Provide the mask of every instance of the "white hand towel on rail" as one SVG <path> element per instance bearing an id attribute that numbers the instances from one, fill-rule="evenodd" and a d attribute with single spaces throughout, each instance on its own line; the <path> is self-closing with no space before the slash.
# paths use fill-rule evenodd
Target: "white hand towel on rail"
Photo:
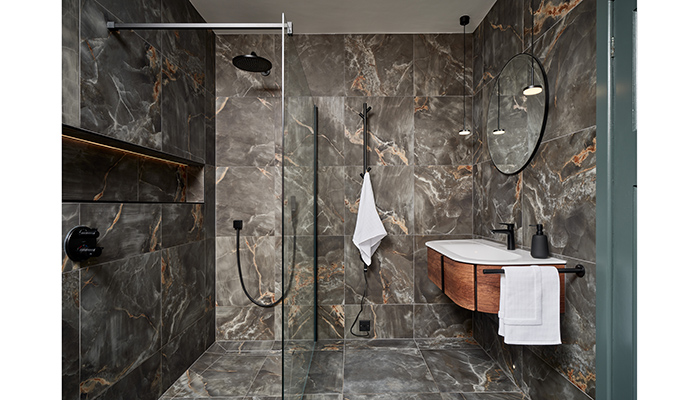
<path id="1" fill-rule="evenodd" d="M 361 192 L 357 218 L 355 229 L 353 237 L 353 242 L 360 252 L 364 263 L 369 266 L 371 262 L 371 257 L 378 247 L 381 241 L 387 234 L 376 209 L 373 192 L 371 184 L 369 172 L 365 172 Z"/>
<path id="2" fill-rule="evenodd" d="M 561 344 L 560 331 L 560 296 L 559 273 L 555 267 L 529 266 L 531 267 L 504 267 L 504 274 L 501 278 L 499 317 L 499 335 L 503 336 L 506 344 L 535 345 L 542 345 Z"/>

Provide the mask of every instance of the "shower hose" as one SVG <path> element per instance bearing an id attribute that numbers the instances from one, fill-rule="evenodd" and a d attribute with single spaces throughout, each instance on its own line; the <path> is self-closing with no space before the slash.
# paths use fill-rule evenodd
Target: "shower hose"
<path id="1" fill-rule="evenodd" d="M 269 308 L 274 307 L 283 301 L 289 291 L 293 277 L 295 263 L 296 247 L 296 218 L 292 217 L 293 235 L 293 248 L 291 264 L 291 273 L 286 290 L 283 288 L 281 297 L 276 301 L 269 303 L 262 303 L 255 300 L 249 293 L 246 288 L 243 277 L 240 258 L 240 232 L 242 228 L 242 221 L 238 220 L 234 222 L 234 227 L 237 232 L 236 249 L 239 277 L 244 293 L 251 302 L 260 307 Z M 284 275 L 282 279 L 284 283 Z"/>

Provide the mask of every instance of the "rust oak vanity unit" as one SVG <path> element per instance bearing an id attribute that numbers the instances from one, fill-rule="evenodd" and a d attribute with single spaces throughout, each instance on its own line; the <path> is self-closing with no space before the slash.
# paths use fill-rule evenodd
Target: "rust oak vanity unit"
<path id="1" fill-rule="evenodd" d="M 500 274 L 484 273 L 484 270 L 495 270 L 500 269 L 504 266 L 528 266 L 532 265 L 553 266 L 562 269 L 566 267 L 566 261 L 554 258 L 538 259 L 532 257 L 528 251 L 520 249 L 507 250 L 505 245 L 481 239 L 471 239 L 467 240 L 447 240 L 431 241 L 426 243 L 428 255 L 428 277 L 435 284 L 452 300 L 458 305 L 464 308 L 480 312 L 495 314 L 499 311 L 500 288 Z M 565 303 L 565 295 L 564 274 L 560 274 L 560 312 L 564 313 Z"/>

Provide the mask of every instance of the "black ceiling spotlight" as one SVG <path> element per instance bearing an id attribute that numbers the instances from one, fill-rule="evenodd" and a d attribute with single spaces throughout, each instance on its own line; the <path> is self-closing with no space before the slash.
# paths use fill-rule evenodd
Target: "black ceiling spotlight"
<path id="1" fill-rule="evenodd" d="M 466 103 L 467 99 L 466 92 L 466 25 L 469 24 L 470 18 L 467 14 L 460 17 L 460 23 L 463 27 L 463 127 L 461 131 L 459 131 L 459 135 L 466 136 L 470 135 L 471 131 L 466 127 Z"/>
<path id="2" fill-rule="evenodd" d="M 258 72 L 265 76 L 269 75 L 272 67 L 272 63 L 268 60 L 262 57 L 258 56 L 254 51 L 249 55 L 240 55 L 233 58 L 232 61 L 233 65 L 242 70 L 249 72 Z"/>

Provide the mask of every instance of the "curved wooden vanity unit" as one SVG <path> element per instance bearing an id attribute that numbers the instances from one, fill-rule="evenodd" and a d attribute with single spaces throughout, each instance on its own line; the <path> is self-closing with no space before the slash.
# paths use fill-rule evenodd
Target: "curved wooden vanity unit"
<path id="1" fill-rule="evenodd" d="M 499 265 L 482 260 L 478 262 L 467 262 L 468 258 L 457 256 L 453 253 L 445 250 L 445 255 L 434 249 L 441 247 L 433 244 L 437 242 L 427 242 L 428 278 L 436 285 L 453 301 L 458 305 L 464 308 L 475 311 L 494 314 L 498 313 L 500 298 L 500 274 L 483 274 L 484 269 L 500 269 L 504 266 L 527 266 L 531 265 L 552 266 L 559 268 L 565 268 L 565 261 L 553 258 L 543 259 L 532 259 L 526 251 L 518 250 L 520 258 L 497 264 Z M 564 274 L 560 274 L 560 312 L 564 313 L 565 305 L 565 289 Z M 477 242 L 485 243 L 485 241 L 475 240 Z M 494 242 L 493 246 L 499 246 Z"/>

